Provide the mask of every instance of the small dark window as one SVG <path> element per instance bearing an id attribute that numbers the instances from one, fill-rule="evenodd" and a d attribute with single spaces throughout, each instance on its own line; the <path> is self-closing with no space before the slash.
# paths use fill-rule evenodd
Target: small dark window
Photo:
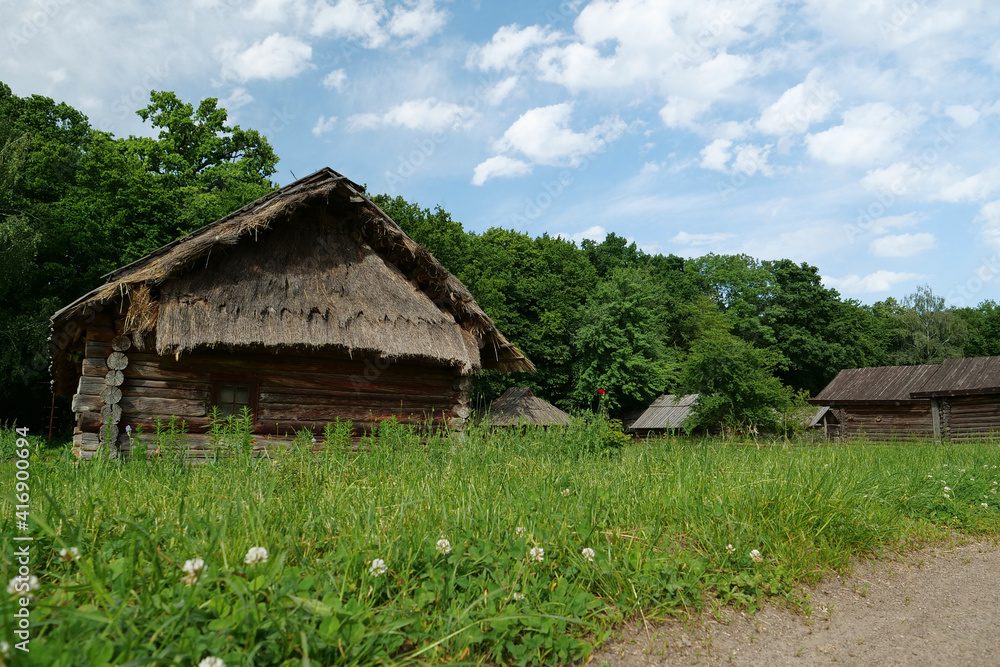
<path id="1" fill-rule="evenodd" d="M 224 417 L 229 416 L 239 416 L 243 413 L 243 408 L 246 407 L 252 411 L 254 407 L 253 402 L 253 394 L 251 385 L 247 384 L 233 383 L 218 383 L 217 402 L 220 416 Z"/>

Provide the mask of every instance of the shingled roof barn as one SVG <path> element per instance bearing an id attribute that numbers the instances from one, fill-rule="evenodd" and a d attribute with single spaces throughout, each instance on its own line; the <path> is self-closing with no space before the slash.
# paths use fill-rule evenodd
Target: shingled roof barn
<path id="1" fill-rule="evenodd" d="M 843 370 L 809 403 L 830 407 L 840 425 L 840 437 L 845 438 L 863 437 L 870 440 L 883 441 L 899 439 L 933 438 L 933 428 L 929 400 L 912 398 L 911 393 L 921 388 L 938 369 L 935 364 L 851 369 Z"/>
<path id="2" fill-rule="evenodd" d="M 363 194 L 363 188 L 328 168 L 284 187 L 106 276 L 107 282 L 53 315 L 53 390 L 72 398 L 77 420 L 73 451 L 87 459 L 104 443 L 114 450 L 128 451 L 125 424 L 153 429 L 157 419 L 179 418 L 187 423 L 191 453 L 203 451 L 211 406 L 228 415 L 250 407 L 255 433 L 281 436 L 302 429 L 320 429 L 337 418 L 353 420 L 357 428 L 366 430 L 385 419 L 461 427 L 469 413 L 471 375 L 478 370 L 533 371 L 531 362 L 499 332 L 462 283 Z"/>
<path id="3" fill-rule="evenodd" d="M 629 426 L 629 430 L 640 438 L 646 438 L 652 435 L 662 435 L 682 428 L 696 405 L 699 395 L 693 394 L 678 396 L 667 394 L 659 397 Z"/>
<path id="4" fill-rule="evenodd" d="M 570 416 L 550 403 L 534 395 L 528 387 L 510 387 L 501 396 L 491 403 L 488 412 L 488 423 L 494 426 L 541 425 L 545 426 L 560 425 L 567 425 L 570 421 Z"/>
<path id="5" fill-rule="evenodd" d="M 935 438 L 954 441 L 1000 437 L 1000 356 L 945 360 L 941 363 L 934 374 L 917 390 L 912 393 L 912 398 L 929 400 Z"/>

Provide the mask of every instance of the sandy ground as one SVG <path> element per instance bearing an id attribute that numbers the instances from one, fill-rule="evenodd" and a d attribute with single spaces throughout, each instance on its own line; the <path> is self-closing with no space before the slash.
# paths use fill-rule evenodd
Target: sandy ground
<path id="1" fill-rule="evenodd" d="M 994 541 L 926 549 L 888 559 L 859 561 L 849 576 L 827 578 L 811 592 L 812 615 L 808 616 L 769 606 L 752 616 L 729 609 L 688 622 L 671 622 L 664 625 L 634 624 L 624 629 L 621 639 L 605 646 L 592 657 L 590 666 L 636 667 L 646 665 L 714 666 L 726 665 L 767 667 L 829 665 L 983 666 L 1000 664 L 1000 551 Z"/>

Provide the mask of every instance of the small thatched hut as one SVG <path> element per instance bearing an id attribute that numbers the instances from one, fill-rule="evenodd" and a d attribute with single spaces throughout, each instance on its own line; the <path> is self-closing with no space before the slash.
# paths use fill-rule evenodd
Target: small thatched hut
<path id="1" fill-rule="evenodd" d="M 210 410 L 216 405 L 223 416 L 251 409 L 254 433 L 278 438 L 302 429 L 317 430 L 338 418 L 351 420 L 360 431 L 388 418 L 460 428 L 468 415 L 472 374 L 482 368 L 530 372 L 534 366 L 499 331 L 462 284 L 363 194 L 363 188 L 328 168 L 284 187 L 106 276 L 106 283 L 54 314 L 52 322 L 54 392 L 72 398 L 77 424 L 73 441 L 77 455 L 88 458 L 103 444 L 113 452 L 128 450 L 125 425 L 143 425 L 147 432 L 172 416 L 187 423 L 189 448 L 196 456 L 207 443 Z"/>
<path id="2" fill-rule="evenodd" d="M 488 413 L 488 423 L 494 426 L 540 425 L 544 426 L 565 425 L 570 422 L 570 416 L 550 403 L 534 395 L 532 391 L 526 387 L 510 387 L 501 396 L 491 403 Z"/>

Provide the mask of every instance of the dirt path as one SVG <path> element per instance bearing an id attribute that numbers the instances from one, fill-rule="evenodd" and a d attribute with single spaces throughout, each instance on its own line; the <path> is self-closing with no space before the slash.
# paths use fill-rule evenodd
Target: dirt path
<path id="1" fill-rule="evenodd" d="M 707 616 L 698 623 L 669 623 L 658 627 L 628 627 L 622 640 L 597 652 L 590 664 L 629 667 L 648 665 L 750 666 L 763 665 L 767 667 L 829 665 L 895 665 L 948 667 L 1000 665 L 1000 551 L 994 541 L 951 547 L 932 548 L 887 560 L 860 561 L 851 576 L 827 579 L 812 592 L 813 615 L 806 617 L 770 606 L 752 616 L 730 610 L 724 611 L 722 623 Z"/>

